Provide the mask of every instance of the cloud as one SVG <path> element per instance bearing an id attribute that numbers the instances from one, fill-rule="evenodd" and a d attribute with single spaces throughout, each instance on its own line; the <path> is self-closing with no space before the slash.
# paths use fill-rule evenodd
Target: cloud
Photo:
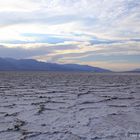
<path id="1" fill-rule="evenodd" d="M 52 54 L 59 50 L 60 51 L 66 50 L 65 51 L 70 49 L 73 50 L 77 49 L 75 45 L 76 44 L 78 43 L 76 42 L 65 42 L 63 43 L 52 44 L 46 43 L 35 43 L 19 44 L 4 44 L 0 45 L 0 55 L 1 57 L 5 57 L 22 58 L 32 58 L 38 56 L 47 55 Z M 47 61 L 47 58 L 44 60 Z"/>
<path id="2" fill-rule="evenodd" d="M 137 41 L 128 41 L 120 43 L 113 43 L 115 42 L 108 44 L 93 44 L 89 42 L 63 41 L 65 42 L 57 43 L 35 43 L 15 44 L 2 44 L 4 45 L 0 47 L 0 56 L 4 57 L 9 56 L 7 57 L 22 58 L 32 58 L 37 59 L 43 61 L 53 62 L 62 63 L 71 63 L 69 62 L 78 63 L 85 63 L 90 64 L 94 62 L 95 61 L 103 61 L 110 62 L 110 61 L 115 63 L 120 61 L 133 63 L 136 62 L 138 63 L 137 60 L 140 59 L 140 42 L 136 40 Z"/>
<path id="3" fill-rule="evenodd" d="M 7 56 L 18 58 L 33 58 L 45 61 L 46 60 L 53 62 L 60 62 L 62 63 L 67 62 L 84 63 L 91 64 L 91 61 L 98 60 L 99 55 L 102 61 L 106 57 L 113 59 L 112 61 L 116 62 L 116 60 L 120 61 L 119 56 L 130 56 L 129 58 L 127 57 L 127 63 L 131 63 L 130 58 L 135 55 L 140 55 L 140 28 L 139 24 L 140 18 L 140 1 L 138 0 L 93 0 L 48 0 L 26 0 L 22 1 L 16 0 L 6 0 L 4 1 L 0 0 L 0 21 L 0 44 L 2 45 L 0 48 L 0 56 L 6 57 Z M 109 62 L 109 58 L 105 60 Z M 115 56 L 118 56 L 116 59 Z"/>

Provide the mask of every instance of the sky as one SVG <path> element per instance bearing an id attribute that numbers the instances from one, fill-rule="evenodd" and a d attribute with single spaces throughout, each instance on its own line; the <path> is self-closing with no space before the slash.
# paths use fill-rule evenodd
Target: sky
<path id="1" fill-rule="evenodd" d="M 0 57 L 10 57 L 18 59 L 35 59 L 41 61 L 56 63 L 68 63 L 85 64 L 98 67 L 107 68 L 116 71 L 129 70 L 137 68 L 140 68 L 140 0 L 0 0 Z"/>

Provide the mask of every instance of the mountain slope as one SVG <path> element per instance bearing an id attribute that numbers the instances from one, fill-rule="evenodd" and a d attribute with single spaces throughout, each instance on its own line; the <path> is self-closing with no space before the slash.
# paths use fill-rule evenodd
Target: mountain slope
<path id="1" fill-rule="evenodd" d="M 136 68 L 138 69 L 131 70 L 130 72 L 140 72 L 140 68 Z"/>
<path id="2" fill-rule="evenodd" d="M 31 59 L 20 59 L 20 60 L 9 58 L 0 58 L 0 70 L 11 71 L 17 70 L 22 71 L 76 71 L 93 72 L 111 72 L 111 71 L 106 69 L 95 67 L 90 66 L 86 65 L 70 64 L 64 64 L 48 63 L 42 62 Z"/>

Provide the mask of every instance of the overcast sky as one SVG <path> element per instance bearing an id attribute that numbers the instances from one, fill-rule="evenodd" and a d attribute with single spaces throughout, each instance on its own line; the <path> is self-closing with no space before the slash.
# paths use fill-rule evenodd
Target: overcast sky
<path id="1" fill-rule="evenodd" d="M 71 63 L 86 64 L 100 67 L 107 68 L 118 71 L 121 70 L 128 70 L 136 68 L 140 68 L 140 0 L 0 0 L 0 57 L 25 58 L 31 58 L 43 61 L 59 63 Z"/>

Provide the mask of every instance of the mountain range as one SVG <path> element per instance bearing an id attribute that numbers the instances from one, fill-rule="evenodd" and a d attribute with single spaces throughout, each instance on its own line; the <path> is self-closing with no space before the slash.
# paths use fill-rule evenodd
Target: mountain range
<path id="1" fill-rule="evenodd" d="M 130 71 L 126 71 L 128 72 L 131 72 L 140 73 L 140 68 L 136 68 L 138 69 L 134 69 Z"/>
<path id="2" fill-rule="evenodd" d="M 0 71 L 74 71 L 91 72 L 111 72 L 110 70 L 97 67 L 88 66 L 88 65 L 71 64 L 63 64 L 51 63 L 43 62 L 32 59 L 21 59 L 5 58 L 0 58 Z"/>

